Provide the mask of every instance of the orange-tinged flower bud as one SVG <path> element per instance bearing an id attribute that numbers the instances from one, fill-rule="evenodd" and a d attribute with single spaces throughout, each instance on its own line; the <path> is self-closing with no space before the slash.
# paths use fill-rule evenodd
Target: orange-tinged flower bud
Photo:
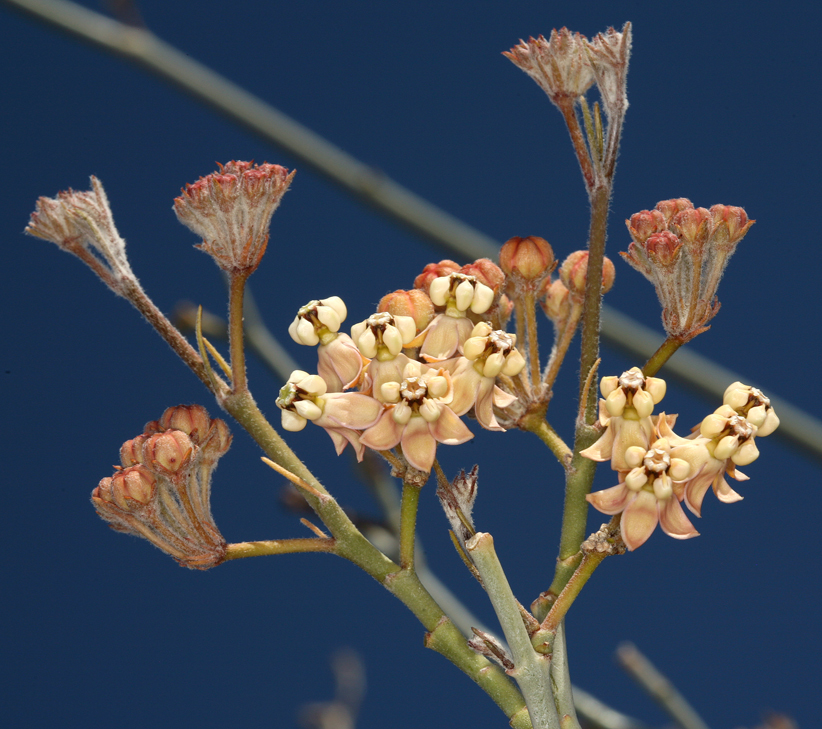
<path id="1" fill-rule="evenodd" d="M 185 471 L 190 463 L 195 447 L 188 435 L 182 431 L 176 430 L 169 430 L 164 433 L 152 435 L 145 443 L 143 448 L 144 462 L 151 465 L 152 470 L 171 475 Z"/>
<path id="2" fill-rule="evenodd" d="M 422 290 L 418 288 L 410 290 L 398 290 L 384 296 L 379 303 L 378 312 L 387 312 L 394 316 L 407 316 L 413 318 L 418 333 L 422 331 L 433 320 L 435 313 L 435 308 L 428 295 Z"/>
<path id="3" fill-rule="evenodd" d="M 545 239 L 535 236 L 523 237 L 511 237 L 502 247 L 500 253 L 500 266 L 507 276 L 524 281 L 531 282 L 540 281 L 552 271 L 556 264 L 551 246 Z"/>
<path id="4" fill-rule="evenodd" d="M 587 280 L 588 251 L 577 251 L 567 256 L 560 269 L 560 277 L 572 296 L 583 297 Z M 607 293 L 613 285 L 615 277 L 615 269 L 611 260 L 604 256 L 603 262 L 602 281 L 602 293 Z"/>
<path id="5" fill-rule="evenodd" d="M 212 422 L 205 408 L 199 405 L 180 405 L 166 409 L 158 422 L 162 430 L 180 430 L 187 434 L 195 445 L 201 445 L 211 429 Z"/>
<path id="6" fill-rule="evenodd" d="M 422 273 L 415 278 L 414 284 L 414 288 L 422 290 L 428 294 L 431 282 L 437 278 L 443 277 L 460 270 L 460 265 L 449 259 L 445 259 L 437 263 L 431 263 L 426 265 Z"/>
<path id="7" fill-rule="evenodd" d="M 674 216 L 681 211 L 688 209 L 693 209 L 693 204 L 686 198 L 680 198 L 661 201 L 655 206 L 655 210 L 661 212 L 664 217 L 666 228 Z"/>
<path id="8" fill-rule="evenodd" d="M 684 210 L 675 215 L 671 224 L 673 230 L 678 231 L 684 244 L 692 251 L 701 252 L 711 233 L 711 216 L 708 210 L 704 208 L 693 208 Z"/>
<path id="9" fill-rule="evenodd" d="M 120 452 L 121 464 L 125 467 L 133 466 L 144 462 L 143 457 L 143 445 L 147 439 L 147 435 L 140 435 L 133 439 L 126 441 L 121 447 Z"/>
<path id="10" fill-rule="evenodd" d="M 667 229 L 667 222 L 664 214 L 658 210 L 650 211 L 646 210 L 633 214 L 626 224 L 633 239 L 640 244 L 644 243 L 650 236 Z"/>
<path id="11" fill-rule="evenodd" d="M 466 265 L 459 269 L 459 273 L 475 277 L 481 283 L 487 286 L 497 293 L 504 282 L 505 276 L 501 268 L 488 258 L 481 258 L 472 263 Z"/>
<path id="12" fill-rule="evenodd" d="M 712 219 L 713 229 L 712 241 L 714 245 L 733 248 L 744 236 L 755 221 L 749 220 L 744 209 L 739 207 L 722 205 L 717 204 L 711 207 L 709 211 Z"/>
<path id="13" fill-rule="evenodd" d="M 648 238 L 645 245 L 645 251 L 652 263 L 668 268 L 674 265 L 679 255 L 683 243 L 674 234 L 668 231 L 664 231 L 653 235 Z"/>

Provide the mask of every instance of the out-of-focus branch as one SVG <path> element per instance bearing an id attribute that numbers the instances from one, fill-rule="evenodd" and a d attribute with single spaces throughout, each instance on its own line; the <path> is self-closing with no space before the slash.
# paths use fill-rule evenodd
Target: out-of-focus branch
<path id="1" fill-rule="evenodd" d="M 275 143 L 386 215 L 465 258 L 496 257 L 499 246 L 497 242 L 404 188 L 379 171 L 364 164 L 289 117 L 173 47 L 147 30 L 122 23 L 66 0 L 0 0 L 5 3 L 107 51 L 134 61 L 269 141 Z M 731 372 L 688 350 L 680 350 L 665 368 L 690 387 L 720 399 L 727 385 L 736 380 L 749 381 L 746 377 Z M 604 305 L 602 309 L 602 335 L 609 342 L 629 352 L 640 362 L 653 354 L 662 338 L 631 319 Z M 822 459 L 822 422 L 775 396 L 766 388 L 782 423 L 774 435 L 797 444 L 818 459 Z"/>
<path id="2" fill-rule="evenodd" d="M 626 643 L 618 647 L 616 657 L 621 666 L 660 706 L 664 710 L 680 729 L 709 729 L 693 708 L 666 677 L 632 644 Z"/>

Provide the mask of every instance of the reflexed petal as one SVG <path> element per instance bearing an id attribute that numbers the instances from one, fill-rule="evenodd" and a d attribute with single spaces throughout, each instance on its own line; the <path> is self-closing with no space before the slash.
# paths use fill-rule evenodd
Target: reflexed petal
<path id="1" fill-rule="evenodd" d="M 345 334 L 340 334 L 328 344 L 321 344 L 318 349 L 318 372 L 328 386 L 326 391 L 333 392 L 339 392 L 355 386 L 361 378 L 364 362 L 362 355 L 350 337 Z"/>
<path id="2" fill-rule="evenodd" d="M 668 535 L 677 539 L 687 539 L 700 535 L 688 519 L 679 502 L 674 498 L 670 498 L 659 503 L 659 520 L 662 530 Z"/>
<path id="3" fill-rule="evenodd" d="M 337 455 L 341 454 L 347 444 L 350 442 L 355 451 L 358 462 L 362 462 L 364 455 L 365 447 L 360 441 L 360 434 L 353 430 L 346 428 L 339 428 L 335 429 L 326 429 L 334 444 Z"/>
<path id="4" fill-rule="evenodd" d="M 477 392 L 477 398 L 475 404 L 475 415 L 477 420 L 483 428 L 495 431 L 504 431 L 496 419 L 493 411 L 494 397 L 494 388 L 493 381 L 489 378 L 483 378 Z"/>
<path id="5" fill-rule="evenodd" d="M 633 550 L 642 545 L 650 536 L 658 524 L 659 516 L 657 501 L 653 494 L 644 490 L 637 493 L 636 497 L 625 509 L 622 514 L 621 523 L 622 538 L 629 550 Z"/>
<path id="6" fill-rule="evenodd" d="M 396 446 L 400 441 L 404 426 L 397 424 L 392 416 L 391 410 L 386 410 L 382 415 L 376 424 L 364 431 L 360 437 L 360 442 L 366 446 L 375 450 L 388 450 Z"/>
<path id="7" fill-rule="evenodd" d="M 614 441 L 614 433 L 613 428 L 607 427 L 605 431 L 602 435 L 592 446 L 580 451 L 580 455 L 591 460 L 602 462 L 610 460 Z"/>
<path id="8" fill-rule="evenodd" d="M 430 431 L 434 438 L 441 443 L 448 445 L 457 445 L 465 442 L 473 438 L 473 434 L 461 420 L 453 412 L 449 407 L 442 407 L 440 416 L 436 422 L 430 425 Z"/>
<path id="9" fill-rule="evenodd" d="M 586 500 L 595 508 L 602 513 L 609 515 L 613 515 L 622 512 L 631 501 L 635 498 L 635 494 L 628 489 L 623 482 L 615 486 L 593 493 L 587 495 Z"/>
<path id="10" fill-rule="evenodd" d="M 352 393 L 331 393 L 325 396 L 324 401 L 325 405 L 323 418 L 316 423 L 324 427 L 333 427 L 325 421 L 330 421 L 335 425 L 339 425 L 356 430 L 362 430 L 375 424 L 383 412 L 384 407 L 382 403 L 372 397 L 359 393 Z"/>
<path id="11" fill-rule="evenodd" d="M 455 354 L 467 337 L 461 337 L 462 330 L 473 326 L 468 318 L 456 318 L 443 315 L 438 315 L 427 329 L 427 333 L 420 352 L 421 357 L 427 361 L 432 362 L 448 359 Z"/>
<path id="12" fill-rule="evenodd" d="M 713 489 L 716 496 L 722 503 L 734 503 L 743 499 L 743 497 L 733 490 L 724 478 L 724 474 L 720 472 L 714 480 L 713 483 Z"/>
<path id="13" fill-rule="evenodd" d="M 452 380 L 453 386 L 453 396 L 449 406 L 457 416 L 467 412 L 475 404 L 479 387 L 483 377 L 476 371 L 469 360 L 462 360 L 454 372 Z"/>
<path id="14" fill-rule="evenodd" d="M 496 386 L 493 387 L 493 403 L 497 408 L 503 409 L 507 407 L 517 400 L 516 396 L 507 392 Z"/>
<path id="15" fill-rule="evenodd" d="M 401 442 L 403 454 L 409 463 L 419 470 L 427 472 L 431 469 L 435 456 L 437 443 L 430 432 L 428 423 L 422 417 L 413 417 L 404 429 Z"/>

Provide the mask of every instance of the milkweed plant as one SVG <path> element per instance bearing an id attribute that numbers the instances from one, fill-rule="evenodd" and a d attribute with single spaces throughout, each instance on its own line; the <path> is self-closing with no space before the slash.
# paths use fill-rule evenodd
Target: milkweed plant
<path id="1" fill-rule="evenodd" d="M 707 330 L 719 310 L 716 288 L 735 249 L 754 223 L 742 208 L 724 204 L 698 207 L 685 197 L 660 201 L 629 217 L 623 260 L 652 283 L 659 298 L 667 340 L 649 360 L 620 373 L 611 371 L 599 359 L 600 307 L 615 280 L 615 265 L 605 254 L 606 224 L 627 101 L 626 84 L 631 44 L 631 25 L 588 39 L 565 28 L 516 45 L 504 55 L 538 84 L 566 122 L 592 212 L 586 247 L 558 258 L 548 241 L 539 236 L 513 237 L 502 245 L 498 260 L 432 262 L 382 298 L 376 311 L 348 312 L 345 289 L 317 292 L 297 312 L 277 312 L 281 331 L 317 354 L 313 368 L 293 371 L 275 398 L 280 420 L 271 424 L 260 411 L 246 375 L 243 310 L 246 283 L 266 253 L 272 217 L 296 176 L 281 166 L 232 160 L 183 188 L 172 207 L 228 279 L 228 356 L 206 338 L 199 318 L 194 344 L 153 304 L 131 268 L 101 181 L 91 177 L 91 190 L 39 198 L 26 231 L 80 257 L 111 290 L 131 302 L 213 395 L 217 405 L 257 442 L 268 465 L 291 482 L 316 515 L 307 537 L 227 544 L 209 507 L 213 473 L 233 439 L 225 420 L 211 417 L 203 405 L 173 405 L 122 445 L 119 465 L 91 491 L 91 505 L 112 529 L 146 539 L 186 568 L 205 571 L 236 559 L 302 552 L 330 552 L 355 564 L 401 601 L 425 626 L 425 646 L 442 654 L 490 696 L 515 728 L 580 728 L 572 697 L 563 620 L 603 559 L 653 547 L 656 529 L 679 541 L 698 536 L 696 523 L 709 490 L 726 505 L 743 498 L 729 483 L 748 480 L 740 470 L 759 458 L 759 442 L 780 424 L 766 394 L 741 382 L 729 382 L 722 401 L 698 423 L 682 423 L 665 407 L 666 383 L 658 372 L 679 347 Z M 544 478 L 565 478 L 565 499 L 554 579 L 536 599 L 522 603 L 513 595 L 490 535 L 472 517 L 481 472 L 471 462 L 458 474 L 447 474 L 437 460 L 438 451 L 470 441 L 481 428 L 507 440 L 506 453 L 517 446 L 516 429 L 536 436 L 546 446 Z M 324 428 L 338 456 L 349 450 L 360 462 L 369 451 L 385 459 L 402 492 L 396 555 L 387 555 L 370 541 L 334 499 L 335 484 L 323 485 L 299 458 L 300 430 Z M 419 579 L 415 566 L 415 526 L 419 499 L 435 496 L 442 504 L 456 552 L 489 596 L 503 635 L 475 629 L 469 638 L 459 630 Z M 578 403 L 573 442 L 565 442 L 547 419 L 557 377 L 579 332 Z M 544 314 L 554 331 L 553 348 L 540 352 L 536 332 Z M 611 487 L 591 493 L 594 472 L 600 462 L 612 471 Z M 589 505 L 608 518 L 597 532 L 585 533 Z M 599 96 L 594 104 L 586 97 L 594 88 Z"/>

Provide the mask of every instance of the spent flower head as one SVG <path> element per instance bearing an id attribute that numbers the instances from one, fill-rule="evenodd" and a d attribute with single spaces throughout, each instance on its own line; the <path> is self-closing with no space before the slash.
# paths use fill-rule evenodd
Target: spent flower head
<path id="1" fill-rule="evenodd" d="M 257 165 L 252 162 L 232 161 L 219 166 L 219 170 L 187 185 L 174 202 L 174 209 L 179 221 L 203 239 L 198 247 L 213 257 L 218 266 L 229 273 L 245 272 L 246 276 L 256 269 L 267 247 L 270 221 L 295 173 L 277 165 L 267 164 Z"/>
<path id="2" fill-rule="evenodd" d="M 625 222 L 633 240 L 627 251 L 620 254 L 629 264 L 652 282 L 663 309 L 663 325 L 669 335 L 687 341 L 708 328 L 707 324 L 719 310 L 716 292 L 725 268 L 737 245 L 755 221 L 749 220 L 743 208 L 716 204 L 709 209 L 695 207 L 685 197 L 659 202 L 653 211 L 644 210 L 633 215 Z"/>
<path id="3" fill-rule="evenodd" d="M 91 190 L 82 192 L 71 190 L 60 192 L 56 198 L 40 197 L 24 233 L 53 242 L 62 249 L 80 258 L 118 295 L 128 296 L 124 285 L 127 281 L 137 285 L 126 255 L 125 242 L 116 229 L 107 196 L 101 183 L 95 176 L 91 176 Z"/>

